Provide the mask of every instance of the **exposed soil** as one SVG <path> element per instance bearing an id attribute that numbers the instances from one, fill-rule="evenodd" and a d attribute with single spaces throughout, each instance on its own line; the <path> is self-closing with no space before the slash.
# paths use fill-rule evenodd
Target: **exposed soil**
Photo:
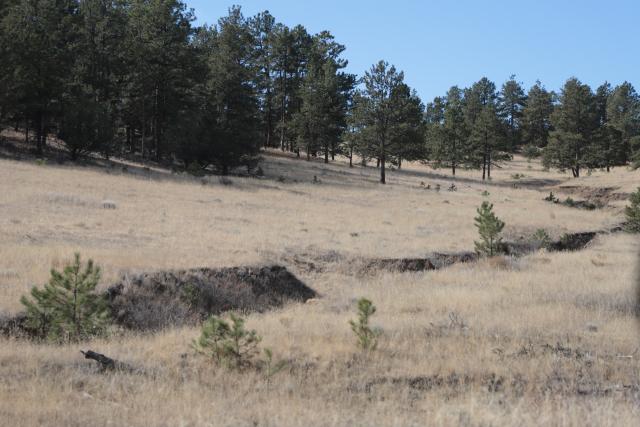
<path id="1" fill-rule="evenodd" d="M 557 191 L 569 195 L 578 196 L 586 200 L 576 202 L 582 202 L 583 203 L 587 202 L 596 206 L 605 206 L 614 201 L 628 200 L 630 193 L 616 192 L 620 187 L 590 187 L 575 185 L 561 185 L 556 187 Z"/>
<path id="2" fill-rule="evenodd" d="M 378 270 L 382 270 L 398 272 L 414 272 L 436 270 L 456 264 L 473 262 L 478 260 L 478 255 L 473 252 L 460 252 L 456 253 L 434 253 L 422 258 L 403 258 L 371 259 L 363 262 L 358 273 L 365 274 Z M 549 243 L 546 247 L 548 251 L 574 251 L 584 249 L 596 236 L 598 232 L 582 232 L 563 235 L 560 239 Z M 524 256 L 541 248 L 541 243 L 533 241 L 511 242 L 503 242 L 503 254 L 510 256 Z M 615 229 L 610 232 L 620 231 Z"/>
<path id="3" fill-rule="evenodd" d="M 454 264 L 472 262 L 477 260 L 477 255 L 472 252 L 460 252 L 458 253 L 434 253 L 424 258 L 386 258 L 366 260 L 360 268 L 360 273 L 367 273 L 371 271 L 382 270 L 401 272 L 414 272 L 434 270 L 440 269 Z"/>
<path id="4" fill-rule="evenodd" d="M 399 389 L 407 388 L 414 392 L 428 392 L 445 390 L 452 395 L 464 392 L 471 388 L 481 387 L 490 393 L 502 393 L 522 396 L 527 389 L 537 390 L 545 394 L 571 396 L 608 396 L 615 393 L 635 400 L 640 390 L 640 383 L 631 380 L 626 385 L 603 380 L 591 380 L 586 377 L 576 379 L 572 377 L 550 376 L 532 384 L 517 373 L 510 378 L 495 373 L 478 375 L 452 373 L 446 376 L 439 375 L 407 377 L 380 377 L 363 384 L 354 384 L 350 386 L 351 391 L 369 394 L 375 393 L 377 388 L 388 387 Z"/>
<path id="5" fill-rule="evenodd" d="M 163 271 L 124 276 L 120 281 L 109 288 L 106 293 L 115 323 L 123 328 L 141 331 L 159 330 L 168 327 L 196 324 L 209 316 L 232 310 L 262 312 L 273 308 L 280 307 L 289 302 L 304 302 L 316 296 L 316 292 L 308 287 L 285 268 L 280 266 L 266 266 L 262 267 L 239 267 L 215 269 L 204 268 L 187 270 Z M 24 312 L 14 316 L 0 315 L 0 335 L 22 337 L 34 336 L 29 331 Z"/>
<path id="6" fill-rule="evenodd" d="M 269 309 L 282 306 L 288 302 L 303 302 L 316 296 L 316 292 L 309 288 L 285 268 L 280 266 L 269 266 L 265 267 L 240 267 L 216 269 L 208 268 L 147 273 L 126 277 L 108 289 L 109 301 L 116 323 L 128 329 L 141 330 L 158 330 L 166 327 L 197 323 L 210 315 L 232 310 L 262 312 Z"/>

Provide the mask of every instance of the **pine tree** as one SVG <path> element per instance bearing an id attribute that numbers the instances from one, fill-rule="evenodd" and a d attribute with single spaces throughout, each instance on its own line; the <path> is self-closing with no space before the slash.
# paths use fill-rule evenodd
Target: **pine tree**
<path id="1" fill-rule="evenodd" d="M 589 148 L 585 157 L 585 163 L 592 168 L 605 168 L 608 172 L 612 166 L 620 165 L 626 163 L 628 155 L 623 142 L 623 133 L 614 125 L 610 119 L 609 112 L 613 110 L 608 107 L 612 94 L 612 90 L 609 83 L 605 83 L 597 88 L 595 95 L 595 103 L 596 125 Z"/>
<path id="2" fill-rule="evenodd" d="M 500 162 L 510 158 L 505 145 L 504 128 L 497 114 L 496 107 L 492 104 L 487 104 L 481 108 L 480 112 L 473 125 L 469 139 L 470 147 L 473 154 L 471 165 L 482 168 L 482 180 L 491 179 L 491 173 L 492 167 Z"/>
<path id="3" fill-rule="evenodd" d="M 560 102 L 552 115 L 552 122 L 555 129 L 551 134 L 550 141 L 544 152 L 544 164 L 548 167 L 555 167 L 561 170 L 570 169 L 574 177 L 579 177 L 582 169 L 590 166 L 591 160 L 593 138 L 598 127 L 598 120 L 596 108 L 595 97 L 588 85 L 582 83 L 576 78 L 571 78 L 565 83 L 560 96 Z"/>
<path id="4" fill-rule="evenodd" d="M 468 140 L 469 132 L 464 119 L 464 105 L 463 92 L 455 86 L 448 90 L 444 112 L 444 146 L 440 158 L 449 163 L 453 174 L 455 177 L 457 167 L 463 167 L 467 166 L 469 160 L 468 145 Z"/>
<path id="5" fill-rule="evenodd" d="M 276 127 L 279 138 L 279 143 L 281 150 L 294 151 L 297 138 L 292 122 L 294 115 L 302 108 L 302 84 L 307 68 L 310 50 L 313 44 L 312 37 L 303 26 L 297 25 L 292 29 L 282 25 L 277 25 L 274 33 L 274 71 L 276 79 L 274 99 L 279 122 Z"/>
<path id="6" fill-rule="evenodd" d="M 551 115 L 554 109 L 553 102 L 553 94 L 545 89 L 539 80 L 530 90 L 527 95 L 527 101 L 522 111 L 521 125 L 522 131 L 522 139 L 523 143 L 530 147 L 538 148 L 542 148 L 546 146 L 548 142 L 549 133 L 552 128 L 551 123 Z"/>
<path id="7" fill-rule="evenodd" d="M 426 155 L 424 111 L 424 106 L 421 101 L 415 90 L 411 90 L 407 84 L 401 84 L 394 94 L 397 125 L 391 131 L 391 155 L 390 162 L 399 168 L 401 168 L 403 160 L 412 161 L 425 159 Z"/>
<path id="8" fill-rule="evenodd" d="M 522 137 L 521 132 L 521 125 L 522 111 L 526 103 L 526 97 L 523 89 L 520 83 L 515 80 L 515 75 L 512 75 L 508 81 L 503 84 L 501 91 L 498 96 L 498 111 L 500 116 L 505 122 L 507 130 L 507 148 L 509 152 L 514 152 L 515 148 L 521 144 Z"/>
<path id="9" fill-rule="evenodd" d="M 81 87 L 74 87 L 70 93 L 64 95 L 61 105 L 61 117 L 59 126 L 58 135 L 69 152 L 72 160 L 77 160 L 79 156 L 100 150 L 104 152 L 109 151 L 108 147 L 114 139 L 114 131 L 113 116 L 109 108 L 109 104 L 99 102 L 90 94 L 85 93 Z"/>
<path id="10" fill-rule="evenodd" d="M 274 127 L 276 120 L 274 105 L 275 79 L 274 78 L 275 57 L 274 53 L 275 45 L 275 30 L 277 25 L 274 17 L 268 11 L 264 11 L 247 20 L 255 45 L 253 49 L 254 53 L 253 61 L 255 70 L 255 84 L 259 100 L 261 116 L 261 125 L 263 129 L 264 141 L 264 147 L 270 147 L 273 145 L 274 133 Z"/>
<path id="11" fill-rule="evenodd" d="M 255 163 L 260 146 L 259 130 L 260 124 L 257 93 L 254 84 L 254 77 L 251 60 L 253 54 L 252 47 L 254 43 L 248 24 L 239 7 L 229 9 L 229 15 L 219 20 L 217 27 L 208 30 L 206 49 L 209 77 L 206 85 L 207 97 L 207 109 L 202 124 L 210 128 L 203 131 L 207 142 L 206 158 L 200 160 L 213 164 L 222 175 L 228 174 L 231 168 L 239 166 L 250 166 Z"/>
<path id="12" fill-rule="evenodd" d="M 203 325 L 200 337 L 192 343 L 196 352 L 200 353 L 212 358 L 215 363 L 231 368 L 238 369 L 244 368 L 251 364 L 252 360 L 258 352 L 258 345 L 261 341 L 261 337 L 257 335 L 256 330 L 247 330 L 244 325 L 244 319 L 231 314 L 230 317 L 231 323 L 228 322 L 215 316 L 211 316 Z"/>
<path id="13" fill-rule="evenodd" d="M 615 156 L 619 163 L 623 163 L 633 156 L 635 143 L 640 137 L 640 97 L 630 83 L 625 82 L 614 88 L 607 100 L 606 109 L 606 113 L 610 126 L 618 132 L 621 138 L 617 141 L 618 145 L 614 147 Z M 636 155 L 640 154 L 638 150 Z"/>
<path id="14" fill-rule="evenodd" d="M 167 145 L 165 139 L 167 128 L 188 105 L 189 88 L 193 86 L 194 70 L 190 65 L 194 63 L 194 51 L 189 44 L 194 32 L 191 24 L 195 18 L 192 10 L 187 9 L 185 3 L 178 0 L 130 0 L 130 4 L 127 8 L 126 46 L 128 63 L 126 79 L 126 113 L 132 126 L 139 130 L 140 136 L 139 150 L 144 158 L 147 152 L 153 153 L 157 160 L 161 160 Z M 151 144 L 146 143 L 150 137 Z"/>
<path id="15" fill-rule="evenodd" d="M 84 267 L 80 261 L 80 255 L 76 253 L 73 263 L 65 267 L 61 273 L 52 268 L 50 281 L 41 289 L 34 287 L 31 291 L 31 298 L 24 296 L 20 299 L 27 311 L 28 326 L 42 337 L 57 341 L 76 341 L 103 334 L 109 321 L 110 314 L 106 299 L 102 296 L 95 293 L 101 274 L 100 268 L 94 265 L 92 260 L 88 261 Z"/>
<path id="16" fill-rule="evenodd" d="M 376 312 L 376 308 L 371 301 L 365 298 L 358 299 L 358 320 L 356 321 L 350 320 L 349 323 L 358 340 L 358 346 L 364 351 L 368 351 L 375 350 L 381 332 L 379 329 L 370 327 L 370 318 Z"/>
<path id="17" fill-rule="evenodd" d="M 301 107 L 293 114 L 292 123 L 292 130 L 295 134 L 297 140 L 296 147 L 304 149 L 307 154 L 307 160 L 318 151 L 322 151 L 324 155 L 324 162 L 328 163 L 330 154 L 334 159 L 336 149 L 346 128 L 346 119 L 353 88 L 355 84 L 355 76 L 338 71 L 346 66 L 346 62 L 339 57 L 345 47 L 334 42 L 333 37 L 327 31 L 313 37 L 313 45 L 309 53 L 309 61 L 306 72 L 303 78 L 300 93 Z"/>
<path id="18" fill-rule="evenodd" d="M 6 88 L 10 95 L 13 112 L 27 120 L 29 126 L 35 129 L 37 154 L 42 154 L 46 143 L 46 136 L 58 113 L 56 108 L 64 90 L 64 83 L 71 70 L 73 62 L 73 53 L 70 49 L 77 35 L 78 3 L 70 0 L 60 1 L 38 0 L 18 0 L 7 9 L 0 26 L 7 53 L 2 59 L 14 68 Z"/>
<path id="19" fill-rule="evenodd" d="M 470 154 L 469 166 L 475 168 L 482 169 L 482 176 L 483 180 L 491 178 L 491 167 L 497 163 L 510 157 L 506 152 L 505 144 L 504 129 L 497 112 L 497 96 L 495 84 L 484 77 L 472 85 L 472 87 L 465 90 L 464 112 L 467 126 L 470 130 L 467 141 Z"/>
<path id="20" fill-rule="evenodd" d="M 475 242 L 475 249 L 478 254 L 488 256 L 494 256 L 502 251 L 502 241 L 500 235 L 505 225 L 493 212 L 493 205 L 484 200 L 481 205 L 477 210 L 478 215 L 475 219 L 475 225 L 478 229 L 481 240 Z"/>
<path id="21" fill-rule="evenodd" d="M 423 136 L 417 131 L 418 121 L 421 127 L 422 113 L 418 98 L 404 83 L 404 74 L 384 61 L 380 61 L 367 71 L 363 79 L 364 89 L 357 92 L 354 98 L 353 125 L 361 142 L 360 151 L 363 159 L 375 157 L 380 163 L 380 183 L 386 183 L 386 166 L 388 161 L 398 158 L 403 146 L 423 143 Z"/>

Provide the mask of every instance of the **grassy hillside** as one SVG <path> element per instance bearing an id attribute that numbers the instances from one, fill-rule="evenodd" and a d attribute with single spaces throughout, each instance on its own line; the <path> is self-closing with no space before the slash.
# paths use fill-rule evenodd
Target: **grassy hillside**
<path id="1" fill-rule="evenodd" d="M 190 425 L 330 426 L 337 425 L 634 425 L 640 415 L 640 359 L 635 311 L 635 264 L 640 247 L 637 237 L 625 234 L 600 235 L 583 251 L 550 253 L 543 250 L 519 259 L 500 257 L 432 272 L 408 273 L 378 271 L 362 275 L 349 264 L 355 259 L 422 256 L 430 252 L 472 250 L 477 233 L 472 221 L 482 200 L 491 200 L 498 216 L 506 222 L 505 236 L 513 241 L 525 240 L 540 227 L 556 238 L 567 232 L 609 229 L 622 221 L 623 200 L 640 182 L 640 173 L 619 168 L 575 180 L 519 158 L 497 171 L 491 183 L 481 183 L 477 171 L 464 171 L 455 179 L 416 163 L 390 173 L 388 186 L 377 185 L 377 169 L 301 161 L 271 152 L 263 164 L 265 178 L 193 178 L 132 164 L 101 168 L 43 165 L 28 161 L 0 160 L 0 312 L 14 313 L 20 310 L 19 297 L 33 285 L 46 282 L 51 267 L 61 267 L 77 250 L 105 268 L 103 287 L 116 280 L 123 272 L 281 262 L 321 295 L 318 299 L 272 312 L 248 315 L 248 326 L 256 329 L 277 357 L 288 361 L 287 367 L 269 380 L 258 372 L 236 373 L 214 368 L 189 348 L 197 328 L 164 331 L 153 335 L 125 334 L 80 345 L 53 346 L 0 338 L 0 425 Z M 355 317 L 355 301 L 365 295 L 379 307 L 372 322 L 383 329 L 379 349 L 367 357 L 359 353 L 347 321 Z M 142 368 L 138 373 L 99 374 L 78 352 L 88 347 Z M 590 212 L 543 201 L 551 190 L 560 198 L 597 199 L 608 205 Z M 314 262 L 310 270 L 300 260 Z M 454 181 L 458 191 L 446 190 Z M 117 208 L 104 209 L 105 200 Z"/>

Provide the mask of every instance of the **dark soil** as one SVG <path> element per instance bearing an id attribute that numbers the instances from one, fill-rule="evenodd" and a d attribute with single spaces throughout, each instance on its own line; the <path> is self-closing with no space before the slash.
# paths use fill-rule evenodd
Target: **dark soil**
<path id="1" fill-rule="evenodd" d="M 167 327 L 198 323 L 209 316 L 232 310 L 262 312 L 272 308 L 280 307 L 289 302 L 303 302 L 316 296 L 315 292 L 299 280 L 285 268 L 280 266 L 240 267 L 216 269 L 203 268 L 199 269 L 155 272 L 123 277 L 121 281 L 108 289 L 108 296 L 115 322 L 128 329 L 141 330 L 158 330 Z"/>
<path id="2" fill-rule="evenodd" d="M 29 336 L 30 334 L 27 327 L 27 319 L 26 314 L 22 313 L 12 316 L 0 313 L 0 336 L 5 336 L 20 337 Z"/>
<path id="3" fill-rule="evenodd" d="M 456 253 L 434 253 L 422 258 L 390 258 L 370 259 L 365 261 L 359 271 L 362 275 L 381 270 L 397 272 L 415 272 L 436 270 L 450 266 L 454 264 L 474 262 L 478 260 L 478 255 L 473 252 L 460 252 Z M 546 248 L 550 251 L 574 251 L 584 249 L 600 232 L 580 232 L 564 234 L 559 240 L 550 242 Z M 521 241 L 517 242 L 505 241 L 503 245 L 503 254 L 509 256 L 523 256 L 536 251 L 541 248 L 540 242 L 532 241 Z M 617 232 L 623 230 L 619 226 L 607 232 Z"/>
<path id="4" fill-rule="evenodd" d="M 261 267 L 240 267 L 213 269 L 206 268 L 186 270 L 163 271 L 133 275 L 125 275 L 120 281 L 109 288 L 106 293 L 115 323 L 123 328 L 138 331 L 154 331 L 169 327 L 197 324 L 211 315 L 217 315 L 226 311 L 235 310 L 243 312 L 263 312 L 270 309 L 280 307 L 289 302 L 303 302 L 316 296 L 316 292 L 308 287 L 285 268 L 280 266 L 265 266 Z M 28 329 L 25 313 L 20 313 L 12 316 L 0 314 L 0 336 L 9 336 L 21 338 L 33 337 L 38 335 Z"/>
<path id="5" fill-rule="evenodd" d="M 367 272 L 379 270 L 383 270 L 401 272 L 414 272 L 435 270 L 459 263 L 473 262 L 477 260 L 477 254 L 470 252 L 462 252 L 458 253 L 434 253 L 424 258 L 384 258 L 367 260 L 361 268 L 361 272 Z"/>

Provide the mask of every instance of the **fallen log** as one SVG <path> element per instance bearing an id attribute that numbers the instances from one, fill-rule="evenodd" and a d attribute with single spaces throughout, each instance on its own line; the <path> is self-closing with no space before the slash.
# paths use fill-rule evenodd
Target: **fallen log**
<path id="1" fill-rule="evenodd" d="M 126 364 L 91 350 L 85 351 L 79 351 L 83 354 L 86 359 L 90 359 L 95 361 L 100 364 L 101 370 L 105 371 L 116 370 L 125 370 L 129 371 L 133 370 L 130 366 Z"/>

